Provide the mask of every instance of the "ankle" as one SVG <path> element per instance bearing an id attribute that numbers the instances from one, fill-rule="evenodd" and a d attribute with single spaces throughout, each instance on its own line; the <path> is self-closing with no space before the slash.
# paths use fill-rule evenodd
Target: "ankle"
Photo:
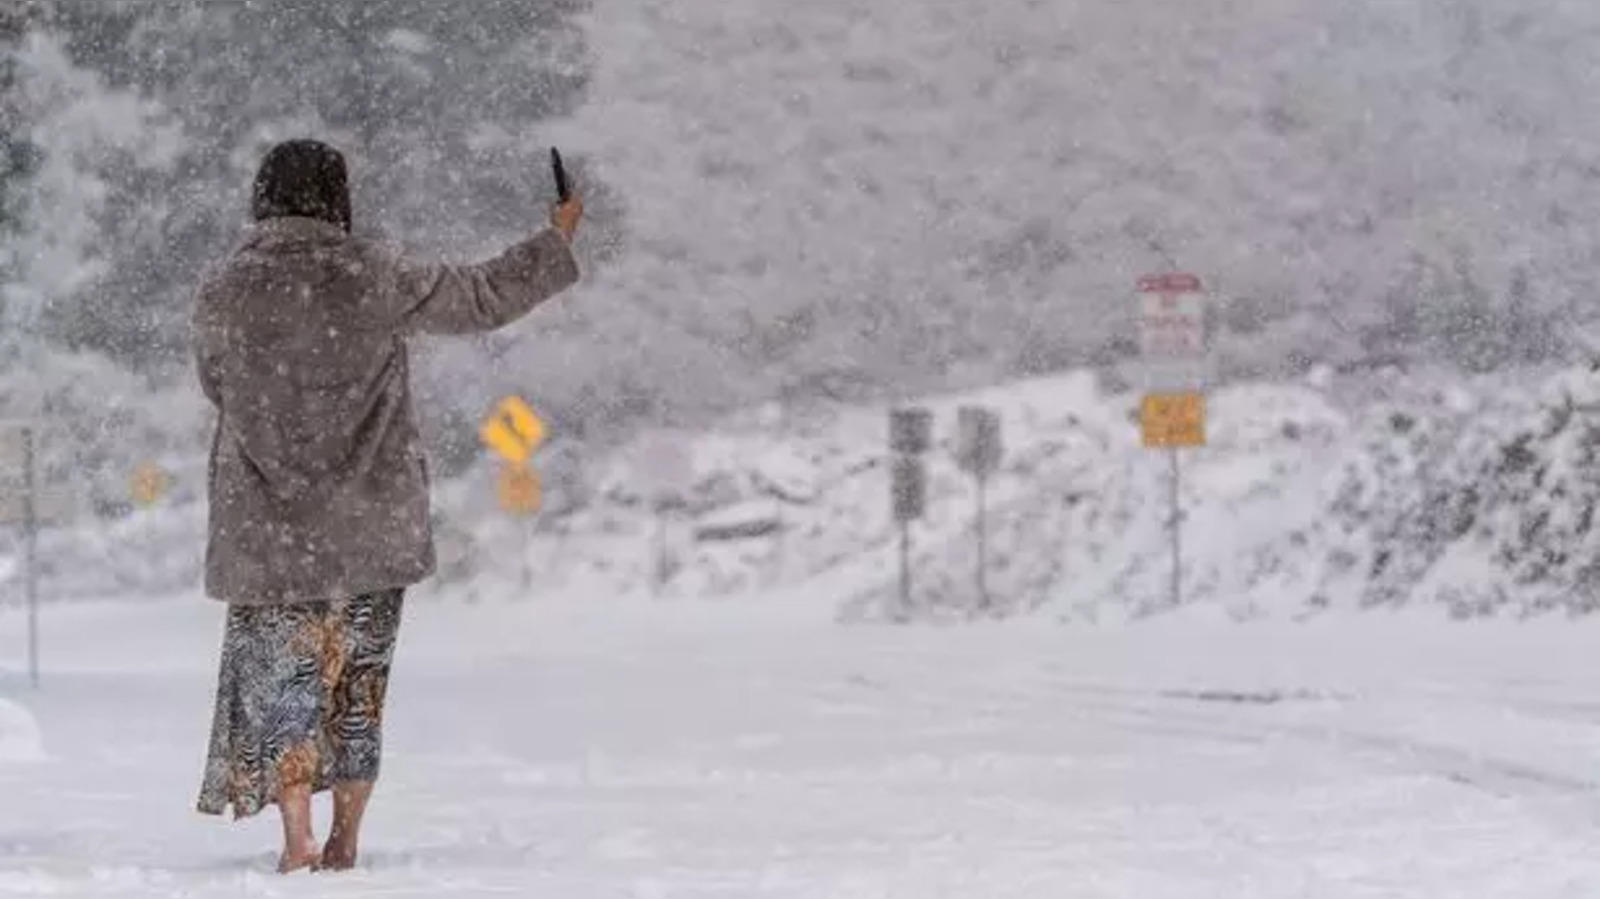
<path id="1" fill-rule="evenodd" d="M 315 871 L 321 864 L 323 859 L 323 854 L 313 840 L 310 844 L 292 848 L 285 848 L 279 859 L 278 871 L 285 874 L 308 869 Z"/>
<path id="2" fill-rule="evenodd" d="M 343 844 L 330 841 L 323 849 L 320 861 L 323 870 L 348 870 L 354 867 L 357 859 L 357 848 L 353 843 Z"/>

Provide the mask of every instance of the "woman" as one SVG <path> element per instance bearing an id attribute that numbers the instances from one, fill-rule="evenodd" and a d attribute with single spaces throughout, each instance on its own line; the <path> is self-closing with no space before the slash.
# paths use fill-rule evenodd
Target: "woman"
<path id="1" fill-rule="evenodd" d="M 549 228 L 479 265 L 418 264 L 353 236 L 344 157 L 325 144 L 300 139 L 270 150 L 254 180 L 253 226 L 232 256 L 202 279 L 193 320 L 200 385 L 219 413 L 211 457 L 206 592 L 229 604 L 211 741 L 198 807 L 204 813 L 248 816 L 275 802 L 282 817 L 284 844 L 279 871 L 354 866 L 361 820 L 379 770 L 383 703 L 405 589 L 433 572 L 427 472 L 411 405 L 406 338 L 422 333 L 453 334 L 499 329 L 576 282 L 579 272 L 569 246 L 584 212 L 578 198 L 555 206 Z M 334 819 L 326 845 L 320 849 L 312 830 L 310 797 L 325 788 L 333 791 Z"/>

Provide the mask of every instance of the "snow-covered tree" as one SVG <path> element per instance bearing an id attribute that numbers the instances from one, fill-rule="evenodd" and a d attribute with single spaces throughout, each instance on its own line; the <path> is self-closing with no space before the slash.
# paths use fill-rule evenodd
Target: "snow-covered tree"
<path id="1" fill-rule="evenodd" d="M 123 274 L 117 263 L 133 253 L 160 254 L 159 236 L 168 211 L 164 204 L 129 203 L 128 185 L 170 173 L 185 145 L 181 132 L 162 105 L 133 91 L 111 88 L 99 74 L 72 63 L 60 41 L 48 32 L 33 29 L 10 45 L 3 60 L 12 84 L 6 95 L 8 177 L 5 182 L 5 221 L 10 232 L 0 251 L 0 271 L 4 271 L 4 322 L 6 334 L 40 340 L 52 333 L 73 342 L 95 343 L 98 335 L 92 328 L 64 323 L 121 321 L 137 310 L 118 309 L 114 298 L 97 289 Z"/>

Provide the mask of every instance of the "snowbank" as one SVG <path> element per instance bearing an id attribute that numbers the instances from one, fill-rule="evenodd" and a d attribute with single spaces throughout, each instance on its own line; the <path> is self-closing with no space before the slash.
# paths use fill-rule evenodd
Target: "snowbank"
<path id="1" fill-rule="evenodd" d="M 478 517 L 471 541 L 485 547 L 471 581 L 480 586 L 506 581 L 501 560 L 532 557 L 540 574 L 533 594 L 737 596 L 782 585 L 786 596 L 841 605 L 844 617 L 948 619 L 1041 612 L 1082 619 L 1140 617 L 1171 611 L 1170 457 L 1138 446 L 1135 395 L 1104 393 L 1093 375 L 1078 373 L 925 400 L 935 414 L 937 446 L 929 456 L 929 515 L 912 527 L 915 579 L 909 608 L 898 602 L 897 529 L 889 518 L 884 409 L 838 406 L 793 422 L 754 411 L 692 441 L 698 472 L 679 509 L 660 524 L 651 513 L 637 457 L 661 435 L 645 435 L 599 467 L 597 500 L 544 530 L 514 531 L 492 516 Z M 1422 603 L 1460 616 L 1559 609 L 1585 611 L 1585 521 L 1600 496 L 1580 489 L 1588 437 L 1578 424 L 1585 390 L 1600 393 L 1584 373 L 1565 373 L 1536 390 L 1522 374 L 1464 381 L 1447 375 L 1389 373 L 1367 381 L 1318 373 L 1303 382 L 1231 385 L 1212 396 L 1209 446 L 1182 455 L 1183 603 L 1238 619 Z M 992 405 L 1003 415 L 1008 458 L 989 489 L 989 601 L 979 598 L 973 530 L 975 488 L 950 455 L 957 408 L 970 402 Z M 738 529 L 762 536 L 740 541 L 694 539 Z M 1542 527 L 1557 539 L 1542 542 L 1518 536 Z"/>

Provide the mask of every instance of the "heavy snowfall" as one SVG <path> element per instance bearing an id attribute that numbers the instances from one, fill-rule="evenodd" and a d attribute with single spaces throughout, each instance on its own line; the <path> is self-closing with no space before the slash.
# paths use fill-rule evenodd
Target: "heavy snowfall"
<path id="1" fill-rule="evenodd" d="M 139 3 L 0 0 L 0 896 L 1101 897 L 1593 897 L 1600 888 L 1600 698 L 1593 695 L 1600 584 L 1600 253 L 1599 7 L 1583 0 L 1138 0 L 667 3 L 612 0 L 151 0 Z M 355 233 L 449 262 L 482 259 L 544 224 L 553 195 L 548 149 L 559 146 L 587 203 L 577 287 L 492 335 L 417 340 L 411 373 L 430 466 L 438 573 L 409 592 L 389 697 L 382 771 L 354 871 L 276 875 L 274 813 L 237 823 L 194 814 L 226 608 L 202 592 L 213 413 L 195 378 L 189 321 L 197 282 L 244 234 L 255 167 L 272 144 L 300 136 L 328 141 L 349 158 Z M 1140 278 L 1174 271 L 1203 282 L 1202 354 L 1178 379 L 1142 351 Z M 544 421 L 537 514 L 507 507 L 502 467 L 480 424 L 507 396 L 525 399 Z M 920 514 L 898 522 L 890 414 L 913 408 L 932 415 Z M 1205 395 L 1204 445 L 1150 449 L 1143 397 L 1173 388 Z M 963 409 L 998 415 L 1004 448 L 983 486 L 961 464 Z M 11 437 L 25 427 L 31 443 L 27 477 Z"/>

